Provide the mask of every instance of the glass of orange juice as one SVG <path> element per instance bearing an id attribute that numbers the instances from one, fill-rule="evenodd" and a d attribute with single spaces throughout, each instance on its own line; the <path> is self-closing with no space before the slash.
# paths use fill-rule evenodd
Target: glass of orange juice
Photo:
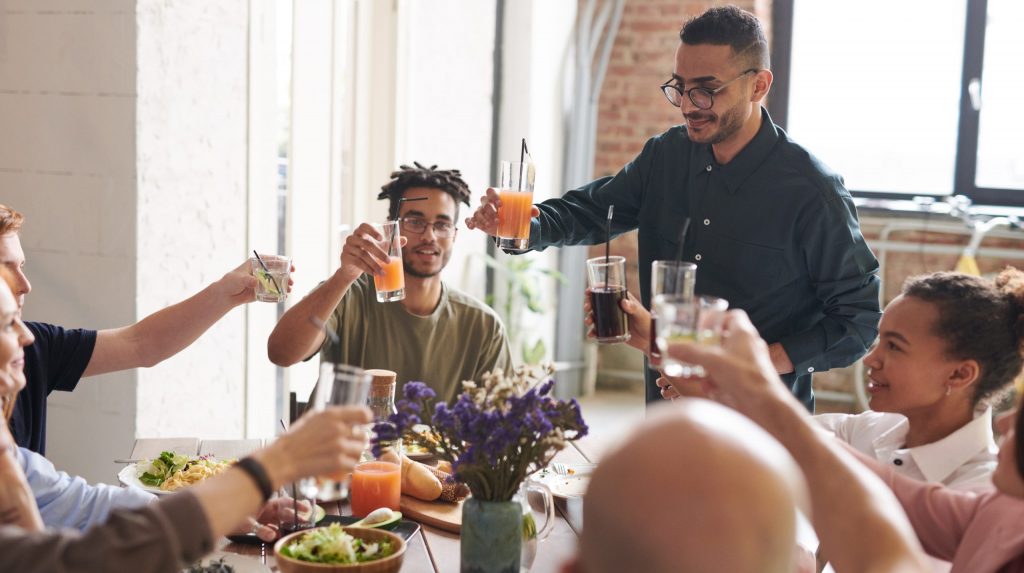
<path id="1" fill-rule="evenodd" d="M 378 302 L 390 302 L 404 300 L 404 273 L 400 238 L 399 221 L 395 220 L 373 226 L 384 236 L 381 246 L 388 254 L 388 260 L 382 262 L 383 274 L 374 276 L 374 280 Z"/>
<path id="2" fill-rule="evenodd" d="M 350 488 L 350 495 L 352 515 L 358 517 L 364 517 L 374 510 L 384 507 L 399 511 L 401 492 L 401 469 L 400 446 L 396 444 L 396 447 L 384 449 L 378 457 L 361 462 L 355 466 L 352 476 Z"/>
<path id="3" fill-rule="evenodd" d="M 533 162 L 514 162 L 502 161 L 499 178 L 499 196 L 501 203 L 498 213 L 498 227 L 497 234 L 500 248 L 511 251 L 526 251 L 528 248 L 535 176 L 535 170 Z"/>

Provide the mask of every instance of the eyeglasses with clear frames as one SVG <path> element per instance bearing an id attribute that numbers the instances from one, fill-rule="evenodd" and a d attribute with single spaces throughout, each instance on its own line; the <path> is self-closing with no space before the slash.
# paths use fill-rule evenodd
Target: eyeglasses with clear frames
<path id="1" fill-rule="evenodd" d="M 428 225 L 432 227 L 435 236 L 439 238 L 450 238 L 454 233 L 455 229 L 455 225 L 449 221 L 439 220 L 429 223 L 426 219 L 419 217 L 403 217 L 400 220 L 402 230 L 407 233 L 417 234 L 421 234 L 425 232 Z"/>
<path id="2" fill-rule="evenodd" d="M 753 72 L 755 73 L 760 70 L 752 68 L 745 71 L 735 78 L 716 88 L 695 87 L 684 90 L 675 83 L 676 79 L 674 78 L 661 85 L 660 88 L 670 103 L 676 107 L 680 107 L 682 103 L 682 98 L 684 94 L 688 97 L 695 107 L 702 110 L 707 110 L 712 108 L 714 104 L 713 97 L 733 83 Z"/>

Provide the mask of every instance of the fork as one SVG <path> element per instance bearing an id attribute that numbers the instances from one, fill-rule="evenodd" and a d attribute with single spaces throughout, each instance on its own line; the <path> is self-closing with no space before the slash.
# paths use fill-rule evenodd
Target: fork
<path id="1" fill-rule="evenodd" d="M 581 476 L 590 475 L 598 465 L 596 464 L 573 464 L 571 465 L 559 462 L 551 462 L 548 467 L 555 473 L 564 476 Z"/>

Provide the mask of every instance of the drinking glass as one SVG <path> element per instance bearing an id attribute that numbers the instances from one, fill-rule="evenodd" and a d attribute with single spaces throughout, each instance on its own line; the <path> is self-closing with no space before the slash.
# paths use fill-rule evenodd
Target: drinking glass
<path id="1" fill-rule="evenodd" d="M 728 302 L 721 298 L 701 296 L 696 299 L 673 295 L 660 295 L 655 299 L 654 306 L 659 319 L 657 342 L 662 355 L 662 371 L 669 377 L 704 377 L 706 373 L 701 366 L 685 363 L 672 358 L 668 354 L 668 346 L 674 343 L 687 342 L 705 344 L 718 344 Z"/>
<path id="2" fill-rule="evenodd" d="M 324 362 L 320 366 L 319 378 L 307 408 L 313 411 L 323 410 L 327 405 L 351 405 L 366 406 L 371 384 L 371 376 L 360 368 L 343 364 Z M 309 497 L 317 497 L 323 500 L 343 499 L 348 495 L 347 484 L 348 474 L 342 475 L 320 476 L 303 480 L 300 485 Z M 366 432 L 362 427 L 356 430 Z"/>
<path id="3" fill-rule="evenodd" d="M 315 489 L 311 491 L 300 481 L 287 484 L 274 494 L 273 499 L 275 503 L 279 503 L 277 517 L 278 533 L 279 537 L 301 530 L 314 527 L 316 522 L 316 493 Z"/>
<path id="4" fill-rule="evenodd" d="M 528 248 L 535 176 L 535 168 L 532 162 L 514 162 L 502 161 L 500 166 L 499 185 L 499 197 L 502 205 L 498 210 L 498 247 L 511 251 L 526 251 Z"/>
<path id="5" fill-rule="evenodd" d="M 694 263 L 669 260 L 657 260 L 652 262 L 651 287 L 650 300 L 652 300 L 650 322 L 650 356 L 652 364 L 656 366 L 660 361 L 661 356 L 656 343 L 657 335 L 657 316 L 653 302 L 658 295 L 671 295 L 685 300 L 693 298 L 697 267 Z"/>
<path id="6" fill-rule="evenodd" d="M 587 262 L 590 297 L 596 339 L 598 343 L 607 344 L 619 343 L 629 340 L 628 317 L 619 304 L 626 296 L 625 257 L 619 256 L 591 258 Z"/>
<path id="7" fill-rule="evenodd" d="M 279 255 L 260 254 L 260 260 L 255 257 L 250 257 L 250 266 L 251 274 L 258 280 L 255 292 L 257 301 L 275 303 L 284 301 L 287 297 L 287 291 L 291 267 L 291 258 Z"/>
<path id="8" fill-rule="evenodd" d="M 387 507 L 395 511 L 400 511 L 401 483 L 401 471 L 400 442 L 381 446 L 380 456 L 367 456 L 370 452 L 364 452 L 364 460 L 356 465 L 352 474 L 351 493 L 350 498 L 352 515 L 360 518 L 379 508 Z"/>
<path id="9" fill-rule="evenodd" d="M 399 220 L 373 225 L 383 236 L 381 246 L 388 254 L 388 260 L 382 263 L 383 275 L 374 275 L 374 281 L 378 302 L 390 302 L 399 301 L 405 299 L 404 286 L 404 272 L 400 239 Z"/>

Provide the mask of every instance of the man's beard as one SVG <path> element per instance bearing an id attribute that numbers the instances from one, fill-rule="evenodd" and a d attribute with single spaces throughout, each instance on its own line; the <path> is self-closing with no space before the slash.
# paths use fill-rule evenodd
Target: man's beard
<path id="1" fill-rule="evenodd" d="M 446 267 L 450 260 L 452 254 L 450 250 L 439 249 L 441 261 L 439 267 L 436 271 L 426 272 L 416 270 L 410 261 L 411 257 L 406 256 L 406 249 L 403 249 L 403 268 L 404 272 L 415 278 L 430 278 L 439 275 L 442 270 Z M 410 254 L 413 251 L 409 250 Z"/>
<path id="2" fill-rule="evenodd" d="M 741 129 L 743 124 L 743 120 L 741 116 L 741 111 L 738 106 L 726 110 L 723 114 L 719 115 L 714 123 L 718 128 L 717 132 L 707 141 L 700 141 L 698 142 L 713 145 L 721 143 L 737 133 Z M 694 135 L 690 134 L 691 140 Z"/>

